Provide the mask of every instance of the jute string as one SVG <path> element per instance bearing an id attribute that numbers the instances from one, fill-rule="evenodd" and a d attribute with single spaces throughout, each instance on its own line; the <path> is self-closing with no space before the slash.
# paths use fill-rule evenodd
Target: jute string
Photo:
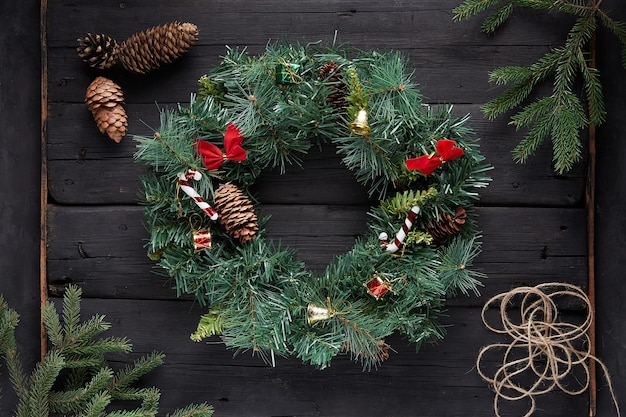
<path id="1" fill-rule="evenodd" d="M 530 405 L 524 417 L 532 415 L 536 408 L 535 397 L 557 388 L 570 395 L 579 395 L 589 388 L 590 379 L 589 362 L 593 361 L 601 366 L 618 416 L 620 412 L 607 367 L 590 352 L 588 331 L 593 319 L 593 310 L 588 297 L 579 287 L 565 283 L 545 283 L 532 287 L 520 287 L 493 297 L 484 304 L 481 315 L 484 325 L 493 332 L 510 336 L 513 340 L 509 343 L 498 343 L 487 345 L 480 350 L 476 363 L 477 369 L 482 378 L 490 384 L 495 392 L 494 401 L 494 409 L 496 416 L 500 417 L 500 404 L 502 400 L 516 401 L 526 399 Z M 586 308 L 587 315 L 581 324 L 574 324 L 560 321 L 555 299 L 564 300 L 580 301 Z M 483 369 L 482 363 L 487 360 L 484 355 L 495 351 L 503 353 L 502 362 L 491 377 Z M 491 325 L 486 316 L 488 309 L 499 302 L 499 318 L 501 322 L 498 326 Z M 519 305 L 519 316 L 513 320 L 509 314 L 509 307 Z"/>

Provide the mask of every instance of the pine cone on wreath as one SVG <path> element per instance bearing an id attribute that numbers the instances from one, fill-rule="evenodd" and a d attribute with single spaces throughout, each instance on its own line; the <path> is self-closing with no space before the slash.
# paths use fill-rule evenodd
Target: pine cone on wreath
<path id="1" fill-rule="evenodd" d="M 343 81 L 343 76 L 337 63 L 333 61 L 326 62 L 320 70 L 320 78 L 330 84 L 331 92 L 327 98 L 327 102 L 331 103 L 336 109 L 343 110 L 347 105 L 346 96 L 347 86 Z"/>
<path id="2" fill-rule="evenodd" d="M 460 231 L 467 218 L 467 214 L 464 208 L 460 207 L 457 207 L 455 213 L 451 214 L 446 212 L 442 213 L 441 219 L 438 220 L 426 226 L 426 230 L 433 238 L 434 243 L 440 243 L 449 237 L 457 235 Z"/>
<path id="3" fill-rule="evenodd" d="M 79 44 L 77 50 L 79 57 L 91 67 L 96 68 L 101 70 L 110 68 L 117 63 L 118 59 L 119 45 L 116 40 L 104 34 L 97 34 L 87 33 L 86 37 L 78 38 L 77 40 Z"/>
<path id="4" fill-rule="evenodd" d="M 250 199 L 238 188 L 234 185 L 229 183 L 221 186 L 215 191 L 213 206 L 218 213 L 220 222 L 231 236 L 243 243 L 245 243 L 252 240 L 259 228 L 253 205 Z"/>
<path id="5" fill-rule="evenodd" d="M 124 68 L 129 71 L 139 74 L 143 74 L 159 68 L 163 63 L 170 63 L 175 59 L 183 55 L 195 42 L 198 38 L 198 29 L 196 25 L 188 23 L 173 22 L 159 26 L 156 26 L 135 34 L 130 37 L 121 44 L 119 52 L 119 58 Z"/>
<path id="6" fill-rule="evenodd" d="M 84 100 L 94 119 L 101 133 L 105 133 L 118 144 L 127 133 L 128 120 L 126 112 L 123 106 L 124 102 L 123 93 L 121 87 L 111 80 L 99 75 L 88 87 Z"/>

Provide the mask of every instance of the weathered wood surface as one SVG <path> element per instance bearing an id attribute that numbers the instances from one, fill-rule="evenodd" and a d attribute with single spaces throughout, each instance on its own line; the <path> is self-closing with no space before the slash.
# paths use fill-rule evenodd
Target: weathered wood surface
<path id="1" fill-rule="evenodd" d="M 8 304 L 20 314 L 20 324 L 16 332 L 17 345 L 26 369 L 30 369 L 39 358 L 40 333 L 39 318 L 39 303 L 40 187 L 41 136 L 40 131 L 40 79 L 39 0 L 25 0 L 20 2 L 0 2 L 0 293 Z M 5 366 L 0 366 L 0 373 L 0 416 L 11 416 L 16 397 L 10 387 L 9 376 Z"/>
<path id="2" fill-rule="evenodd" d="M 48 220 L 49 227 L 48 274 L 50 288 L 56 293 L 69 283 L 80 283 L 88 297 L 145 298 L 166 299 L 176 297 L 168 280 L 153 273 L 154 263 L 147 258 L 143 244 L 148 237 L 142 225 L 142 208 L 126 206 L 90 207 L 54 207 L 50 209 Z M 462 305 L 482 305 L 486 298 L 520 285 L 533 285 L 548 281 L 567 281 L 584 287 L 586 283 L 586 248 L 584 238 L 584 213 L 581 209 L 561 208 L 484 207 L 477 210 L 483 231 L 483 252 L 475 266 L 488 275 L 481 297 L 459 297 L 451 302 Z M 289 205 L 264 205 L 261 212 L 273 215 L 268 225 L 269 236 L 299 250 L 299 257 L 312 269 L 320 272 L 336 255 L 350 250 L 356 236 L 365 232 L 367 206 Z M 295 226 L 293 218 L 302 219 Z"/>
<path id="3" fill-rule="evenodd" d="M 399 337 L 392 337 L 389 341 L 395 351 L 390 359 L 377 370 L 363 373 L 359 364 L 346 357 L 338 357 L 328 369 L 317 371 L 293 359 L 277 358 L 276 368 L 265 366 L 260 358 L 245 353 L 235 356 L 214 340 L 204 343 L 193 343 L 188 336 L 195 330 L 193 322 L 201 310 L 189 302 L 138 300 L 112 300 L 90 299 L 83 302 L 84 315 L 108 311 L 106 319 L 113 323 L 112 334 L 129 337 L 133 345 L 133 358 L 158 350 L 166 353 L 165 364 L 150 375 L 143 383 L 160 386 L 162 390 L 162 415 L 189 402 L 207 401 L 214 405 L 217 416 L 403 416 L 438 417 L 493 416 L 492 395 L 473 368 L 478 350 L 484 345 L 502 341 L 482 325 L 479 309 L 451 308 L 448 333 L 444 341 L 436 345 L 427 345 L 416 355 L 414 347 Z M 538 399 L 538 406 L 549 416 L 583 416 L 587 405 L 587 396 L 570 397 L 559 392 Z M 520 402 L 502 406 L 505 416 L 522 415 L 527 404 Z M 495 355 L 483 363 L 486 369 L 500 358 Z M 576 316 L 566 316 L 564 320 L 575 320 Z"/>
<path id="4" fill-rule="evenodd" d="M 191 401 L 209 401 L 222 416 L 319 415 L 350 415 L 493 416 L 492 394 L 473 368 L 476 353 L 483 344 L 496 339 L 480 324 L 479 307 L 488 296 L 520 285 L 551 281 L 565 281 L 584 286 L 587 278 L 584 197 L 585 163 L 581 163 L 568 175 L 556 176 L 551 169 L 549 145 L 525 165 L 513 164 L 509 153 L 520 138 L 503 118 L 490 122 L 480 116 L 480 105 L 503 91 L 487 82 L 487 71 L 501 65 L 528 64 L 562 41 L 569 22 L 552 15 L 522 11 L 495 36 L 488 38 L 479 33 L 480 19 L 453 24 L 451 10 L 460 2 L 451 0 L 377 2 L 359 1 L 216 1 L 206 2 L 50 0 L 46 15 L 48 25 L 49 89 L 47 151 L 49 201 L 48 212 L 47 271 L 51 295 L 57 295 L 66 283 L 78 282 L 85 290 L 85 314 L 104 313 L 113 323 L 113 333 L 130 337 L 138 354 L 157 349 L 168 354 L 166 364 L 144 382 L 162 388 L 162 414 Z M 444 342 L 417 354 L 400 339 L 392 341 L 397 353 L 376 372 L 362 374 L 359 366 L 341 358 L 322 373 L 293 360 L 281 360 L 275 370 L 246 354 L 234 358 L 219 343 L 206 345 L 188 341 L 201 310 L 188 300 L 176 300 L 167 278 L 156 275 L 143 247 L 147 234 L 142 225 L 142 209 L 137 203 L 143 166 L 133 162 L 134 143 L 129 136 L 118 146 L 99 134 L 82 101 L 86 87 L 99 72 L 88 69 L 75 55 L 76 38 L 88 32 L 104 32 L 120 40 L 140 30 L 172 20 L 194 21 L 201 29 L 200 41 L 183 59 L 148 76 L 136 77 L 117 70 L 105 72 L 123 86 L 128 104 L 131 134 L 150 135 L 158 125 L 158 108 L 187 102 L 198 78 L 219 61 L 225 45 L 248 47 L 251 53 L 262 52 L 269 38 L 329 42 L 337 31 L 339 40 L 365 49 L 389 47 L 403 51 L 410 59 L 427 103 L 453 103 L 457 115 L 469 114 L 487 160 L 494 166 L 492 183 L 483 193 L 479 213 L 484 245 L 477 264 L 488 276 L 481 297 L 460 297 L 452 301 L 446 324 L 452 325 Z M 268 228 L 271 235 L 300 250 L 300 256 L 313 269 L 320 270 L 336 255 L 350 247 L 356 235 L 364 231 L 368 198 L 329 148 L 306 156 L 305 171 L 292 170 L 285 176 L 267 172 L 256 188 L 265 211 L 274 217 Z M 587 416 L 587 396 L 569 397 L 555 393 L 544 398 L 539 407 L 551 416 Z M 305 213 L 307 220 L 292 224 Z"/>
<path id="5" fill-rule="evenodd" d="M 624 273 L 626 261 L 626 219 L 621 213 L 626 205 L 626 171 L 623 157 L 626 153 L 626 73 L 620 63 L 620 57 L 611 47 L 614 43 L 614 36 L 606 31 L 601 31 L 598 37 L 598 64 L 605 80 L 606 90 L 607 121 L 598 129 L 597 146 L 598 157 L 596 182 L 597 186 L 596 207 L 595 250 L 597 309 L 597 338 L 598 355 L 605 363 L 610 371 L 616 395 L 623 410 L 626 402 L 626 367 L 624 362 L 626 358 L 626 305 L 626 283 L 624 279 Z M 600 403 L 599 410 L 608 415 L 612 406 L 605 380 L 600 378 L 598 385 L 601 389 L 598 394 Z M 609 4 L 612 9 L 614 17 L 626 22 L 626 3 L 612 0 Z"/>

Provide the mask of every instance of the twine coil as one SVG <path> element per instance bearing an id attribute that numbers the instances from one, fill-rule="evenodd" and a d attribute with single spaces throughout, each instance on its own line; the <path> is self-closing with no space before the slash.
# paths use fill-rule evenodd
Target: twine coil
<path id="1" fill-rule="evenodd" d="M 610 379 L 608 368 L 597 358 L 591 354 L 588 331 L 593 319 L 593 310 L 588 297 L 579 287 L 565 283 L 546 283 L 531 287 L 519 287 L 510 291 L 496 295 L 486 302 L 481 313 L 483 323 L 490 330 L 496 333 L 509 335 L 513 340 L 509 343 L 497 343 L 484 346 L 479 352 L 476 363 L 477 370 L 481 377 L 490 384 L 494 391 L 494 410 L 497 417 L 501 416 L 499 407 L 501 400 L 515 401 L 525 399 L 530 402 L 530 406 L 524 417 L 532 415 L 536 408 L 535 397 L 549 392 L 557 388 L 570 395 L 579 395 L 589 388 L 590 379 L 589 362 L 594 361 L 601 366 L 618 416 L 620 412 Z M 555 299 L 569 298 L 580 301 L 586 308 L 587 314 L 582 324 L 575 324 L 559 321 L 558 310 Z M 504 351 L 501 364 L 491 377 L 481 366 L 486 354 L 495 350 Z M 499 302 L 499 318 L 501 322 L 498 326 L 491 325 L 485 315 L 488 309 Z M 513 305 L 519 305 L 519 317 L 512 319 L 507 310 Z M 570 387 L 574 380 L 579 386 Z"/>

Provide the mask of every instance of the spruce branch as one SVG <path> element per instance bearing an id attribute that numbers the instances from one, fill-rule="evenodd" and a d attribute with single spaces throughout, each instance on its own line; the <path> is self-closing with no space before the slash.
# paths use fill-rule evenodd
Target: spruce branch
<path id="1" fill-rule="evenodd" d="M 116 374 L 108 365 L 105 356 L 109 352 L 130 352 L 130 345 L 125 338 L 98 338 L 101 332 L 109 328 L 109 324 L 102 320 L 103 316 L 97 315 L 84 322 L 80 320 L 80 307 L 81 291 L 76 285 L 70 285 L 64 295 L 61 314 L 57 313 L 51 300 L 44 307 L 43 315 L 44 325 L 54 336 L 54 341 L 46 354 L 28 377 L 23 374 L 15 343 L 15 331 L 19 316 L 15 311 L 11 310 L 0 295 L 0 355 L 8 366 L 12 384 L 18 400 L 14 417 L 49 417 L 62 415 L 68 417 L 155 417 L 161 392 L 156 388 L 136 388 L 131 385 L 148 372 L 161 364 L 163 355 L 156 353 L 143 357 Z M 175 412 L 172 416 L 210 417 L 213 408 L 205 404 L 188 406 Z M 139 407 L 131 410 L 123 410 L 117 402 L 126 400 L 137 400 L 141 402 Z M 107 412 L 107 407 L 114 402 L 116 411 Z"/>
<path id="2" fill-rule="evenodd" d="M 453 10 L 455 21 L 464 20 L 492 8 L 496 9 L 484 20 L 481 30 L 491 35 L 509 18 L 514 7 L 524 7 L 573 15 L 577 18 L 568 33 L 564 45 L 553 49 L 529 67 L 512 66 L 497 68 L 489 73 L 489 82 L 510 86 L 502 94 L 486 103 L 482 109 L 484 115 L 492 120 L 507 111 L 523 106 L 510 120 L 517 130 L 523 128 L 527 134 L 513 150 L 513 160 L 523 163 L 534 154 L 544 139 L 550 138 L 552 142 L 554 169 L 557 173 L 562 174 L 572 169 L 575 163 L 581 160 L 583 148 L 579 132 L 592 124 L 597 126 L 604 122 L 606 115 L 599 72 L 589 60 L 588 45 L 595 35 L 599 23 L 611 31 L 620 41 L 622 53 L 622 64 L 626 69 L 626 24 L 613 20 L 600 8 L 602 1 L 592 0 L 467 0 Z M 530 103 L 526 102 L 531 93 L 542 83 L 552 78 L 552 94 L 548 97 Z M 584 98 L 574 91 L 579 81 L 583 84 Z"/>

